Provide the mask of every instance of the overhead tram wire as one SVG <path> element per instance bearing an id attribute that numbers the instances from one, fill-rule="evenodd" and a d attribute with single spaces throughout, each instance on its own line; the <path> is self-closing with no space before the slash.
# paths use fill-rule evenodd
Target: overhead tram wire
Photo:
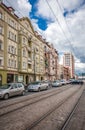
<path id="1" fill-rule="evenodd" d="M 65 33 L 58 19 L 55 14 L 48 1 L 46 0 L 47 3 L 50 9 L 55 17 L 56 20 L 62 31 L 70 46 L 73 51 L 74 52 L 75 52 L 70 40 L 69 40 L 65 34 Z"/>
<path id="2" fill-rule="evenodd" d="M 13 6 L 8 0 L 4 0 L 4 4 L 5 2 L 5 1 L 12 7 L 23 17 L 25 16 L 18 10 L 16 9 L 18 8 L 13 7 Z"/>
<path id="3" fill-rule="evenodd" d="M 56 19 L 56 20 L 58 23 L 64 35 L 68 41 L 69 44 L 70 42 L 67 38 L 63 30 L 63 29 L 60 24 L 57 17 L 56 16 L 53 11 L 50 5 L 47 0 L 46 1 L 49 7 Z M 8 0 L 3 0 L 5 1 L 10 5 L 23 17 L 25 16 L 18 10 L 14 7 L 13 6 Z M 71 45 L 72 51 L 73 49 Z"/>
<path id="4" fill-rule="evenodd" d="M 75 41 L 73 40 L 73 37 L 71 32 L 66 20 L 65 17 L 63 17 L 68 30 L 71 36 L 72 40 Z M 58 0 L 55 1 L 56 1 L 59 7 L 61 12 L 61 14 L 62 14 L 62 7 L 64 8 L 63 6 L 61 7 L 60 3 L 59 2 Z M 63 15 L 62 15 L 63 16 Z"/>
<path id="5" fill-rule="evenodd" d="M 58 20 L 58 19 L 54 13 L 50 5 L 47 0 L 46 1 L 49 7 L 56 19 L 64 35 L 68 41 L 68 42 L 74 53 L 75 53 L 75 51 L 71 43 L 67 38 L 64 32 L 62 27 L 61 26 L 61 25 Z"/>
<path id="6" fill-rule="evenodd" d="M 74 39 L 71 32 L 66 20 L 65 17 L 63 17 L 66 25 L 66 24 L 67 28 L 71 37 L 74 42 Z M 64 9 L 63 4 L 62 7 L 61 6 L 58 0 L 55 1 L 56 1 L 61 11 L 61 14 L 62 14 L 62 8 Z M 77 55 L 76 52 L 73 47 L 73 49 L 76 55 Z M 63 16 L 63 15 L 62 15 Z M 71 44 L 71 43 L 70 43 Z M 71 46 L 72 46 L 72 45 Z M 80 58 L 80 57 L 79 57 Z M 78 63 L 79 63 L 79 62 Z"/>

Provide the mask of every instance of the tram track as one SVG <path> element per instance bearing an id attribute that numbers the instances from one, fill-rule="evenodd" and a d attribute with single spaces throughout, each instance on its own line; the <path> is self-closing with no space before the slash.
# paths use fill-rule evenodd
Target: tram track
<path id="1" fill-rule="evenodd" d="M 0 117 L 2 117 L 3 116 L 11 113 L 18 110 L 31 105 L 35 103 L 40 102 L 42 100 L 44 100 L 48 98 L 57 95 L 55 94 L 59 94 L 69 89 L 71 89 L 71 87 L 65 87 L 67 88 L 62 89 L 64 90 L 60 89 L 59 90 L 55 92 L 55 90 L 51 92 L 47 93 L 44 93 L 33 97 L 29 99 L 25 99 L 25 100 L 10 104 L 6 106 L 0 107 Z"/>
<path id="2" fill-rule="evenodd" d="M 85 94 L 85 90 L 84 90 L 81 95 L 74 107 L 73 109 L 63 124 L 61 130 L 66 130 L 66 129 L 74 115 L 74 114 L 78 107 L 79 103 L 79 102 L 81 99 L 83 95 L 84 92 Z"/>
<path id="3" fill-rule="evenodd" d="M 2 101 L 0 105 L 0 109 L 4 109 L 2 108 L 7 107 L 18 104 L 19 103 L 29 100 L 34 99 L 42 95 L 50 94 L 51 93 L 56 91 L 54 90 L 50 91 L 51 92 L 47 91 L 49 92 L 46 91 L 42 91 L 45 93 L 40 92 L 36 93 L 36 95 L 27 95 L 26 98 L 20 99 L 17 101 L 16 99 L 14 100 L 13 98 L 13 101 L 9 100 L 11 101 L 8 100 Z M 58 92 L 59 90 L 60 92 L 61 88 L 56 88 Z M 69 88 L 67 87 L 62 87 L 65 88 Z M 28 97 L 31 96 L 33 97 Z M 37 95 L 37 94 L 38 94 L 39 95 Z M 11 103 L 10 104 L 10 102 L 11 102 Z"/>
<path id="4" fill-rule="evenodd" d="M 80 89 L 80 88 L 79 86 L 78 90 L 75 91 L 70 95 L 64 99 L 52 108 L 47 112 L 44 114 L 42 114 L 44 115 L 40 117 L 26 128 L 25 130 L 33 130 L 31 129 L 35 130 L 34 129 L 38 124 L 39 126 L 39 123 L 43 121 L 45 118 L 49 117 L 50 113 L 51 114 L 59 108 L 66 102 L 71 99 L 71 97 L 75 95 Z M 62 130 L 64 130 L 63 128 Z"/>

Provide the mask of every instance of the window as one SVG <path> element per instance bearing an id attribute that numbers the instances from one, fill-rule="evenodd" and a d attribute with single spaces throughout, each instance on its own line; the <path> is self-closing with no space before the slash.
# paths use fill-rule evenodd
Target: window
<path id="1" fill-rule="evenodd" d="M 23 56 L 25 57 L 26 56 L 26 52 L 24 48 L 23 50 Z"/>
<path id="2" fill-rule="evenodd" d="M 3 29 L 0 25 L 0 34 L 2 34 L 2 29 Z"/>
<path id="3" fill-rule="evenodd" d="M 11 27 L 12 25 L 12 27 L 16 28 L 16 23 L 11 19 L 9 19 L 9 23 Z"/>
<path id="4" fill-rule="evenodd" d="M 0 66 L 4 65 L 3 64 L 3 57 L 0 57 Z"/>
<path id="5" fill-rule="evenodd" d="M 2 66 L 2 59 L 0 59 L 0 66 Z"/>
<path id="6" fill-rule="evenodd" d="M 11 53 L 14 54 L 14 46 L 11 46 Z"/>
<path id="7" fill-rule="evenodd" d="M 4 49 L 3 48 L 3 45 L 1 40 L 0 42 L 0 50 Z"/>
<path id="8" fill-rule="evenodd" d="M 12 59 L 9 59 L 8 62 L 8 66 L 14 68 L 16 68 L 16 60 Z"/>
<path id="9" fill-rule="evenodd" d="M 17 37 L 16 34 L 15 34 L 10 31 L 9 30 L 8 36 L 11 40 L 16 41 Z"/>
<path id="10" fill-rule="evenodd" d="M 23 62 L 23 68 L 26 69 L 27 67 L 27 66 L 26 62 Z"/>
<path id="11" fill-rule="evenodd" d="M 2 13 L 0 11 L 0 19 L 2 19 Z"/>

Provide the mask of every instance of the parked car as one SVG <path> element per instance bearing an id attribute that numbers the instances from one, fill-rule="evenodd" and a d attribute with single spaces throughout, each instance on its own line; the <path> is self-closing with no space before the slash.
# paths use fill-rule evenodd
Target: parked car
<path id="1" fill-rule="evenodd" d="M 52 82 L 52 87 L 57 87 L 62 85 L 62 83 L 58 80 Z"/>
<path id="2" fill-rule="evenodd" d="M 63 79 L 61 80 L 60 81 L 62 85 L 66 85 L 67 84 L 66 80 Z"/>
<path id="3" fill-rule="evenodd" d="M 72 81 L 71 84 L 81 84 L 82 86 L 83 82 L 82 80 L 76 80 L 76 79 Z"/>
<path id="4" fill-rule="evenodd" d="M 48 80 L 45 80 L 41 82 L 47 83 L 47 85 L 49 88 L 52 87 L 52 81 Z"/>
<path id="5" fill-rule="evenodd" d="M 27 88 L 27 84 L 23 82 L 19 82 L 17 83 L 22 83 L 24 85 L 25 91 Z"/>
<path id="6" fill-rule="evenodd" d="M 43 81 L 37 81 L 35 82 L 29 84 L 31 85 L 28 85 L 28 91 L 39 91 L 48 89 L 48 84 Z"/>
<path id="7" fill-rule="evenodd" d="M 0 98 L 8 99 L 10 97 L 17 95 L 24 95 L 25 93 L 25 89 L 23 84 L 21 83 L 10 83 L 0 86 Z"/>
<path id="8" fill-rule="evenodd" d="M 79 84 L 83 85 L 84 84 L 83 80 L 79 80 Z"/>

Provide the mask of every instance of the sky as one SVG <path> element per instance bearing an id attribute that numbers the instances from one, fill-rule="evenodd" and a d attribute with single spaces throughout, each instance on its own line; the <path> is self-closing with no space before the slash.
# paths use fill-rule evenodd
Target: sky
<path id="1" fill-rule="evenodd" d="M 27 16 L 31 21 L 34 28 L 34 30 L 38 31 L 43 38 L 45 38 L 47 42 L 48 42 L 54 46 L 58 52 L 60 57 L 60 64 L 62 64 L 62 57 L 65 51 L 66 52 L 70 52 L 74 55 L 75 59 L 75 70 L 76 74 L 83 73 L 85 73 L 85 0 L 4 0 L 4 3 L 8 5 L 8 6 L 12 6 L 16 11 L 14 12 L 20 17 Z"/>

